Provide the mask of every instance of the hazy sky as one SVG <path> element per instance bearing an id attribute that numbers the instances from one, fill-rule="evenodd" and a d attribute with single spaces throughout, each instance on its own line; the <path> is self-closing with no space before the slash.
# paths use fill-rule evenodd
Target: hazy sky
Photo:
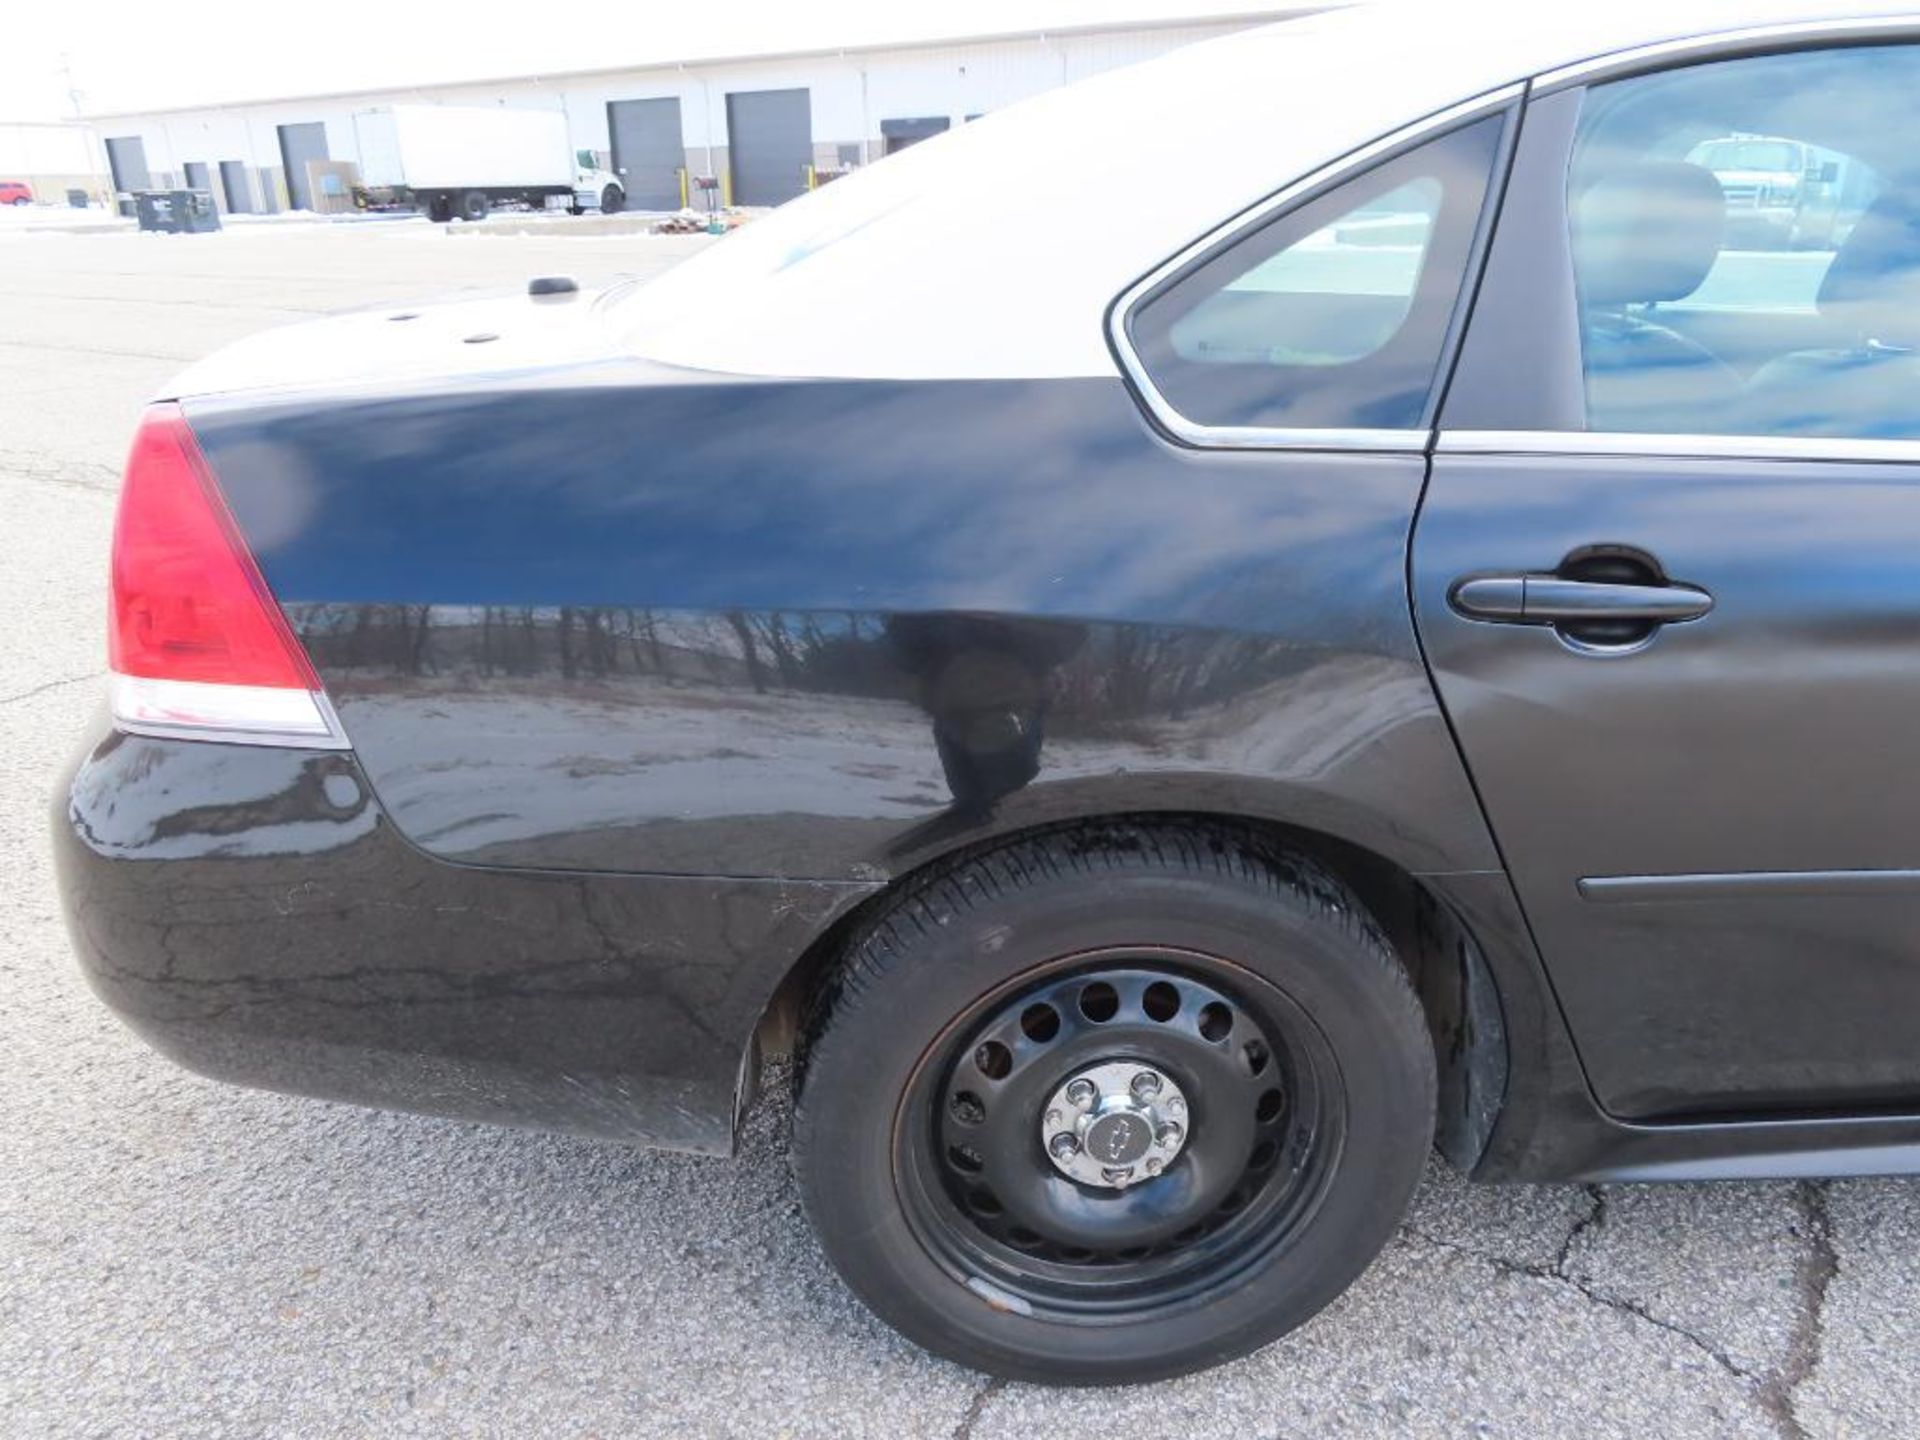
<path id="1" fill-rule="evenodd" d="M 417 0 L 326 0 L 311 6 L 234 0 L 0 0 L 1 120 L 72 116 L 71 88 L 87 112 L 173 106 L 459 79 L 619 66 L 666 60 L 901 41 L 937 35 L 979 34 L 1159 17 L 1194 17 L 1282 8 L 1255 0 L 768 0 L 573 0 L 543 8 L 520 3 L 427 4 Z M 312 16 L 311 28 L 286 22 Z"/>

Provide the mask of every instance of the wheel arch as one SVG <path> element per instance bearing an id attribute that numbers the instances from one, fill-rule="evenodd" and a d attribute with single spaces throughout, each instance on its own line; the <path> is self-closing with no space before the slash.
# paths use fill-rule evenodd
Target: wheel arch
<path id="1" fill-rule="evenodd" d="M 757 1083 L 757 1057 L 787 1057 L 804 1064 L 803 1049 L 810 1013 L 856 937 L 907 888 L 987 853 L 1043 835 L 1092 831 L 1111 826 L 1199 825 L 1252 834 L 1318 861 L 1354 891 L 1380 925 L 1412 979 L 1427 1016 L 1439 1075 L 1437 1145 L 1451 1163 L 1470 1172 L 1485 1154 L 1508 1093 L 1512 1066 L 1507 997 L 1468 921 L 1434 884 L 1374 850 L 1327 832 L 1256 816 L 1207 809 L 1086 815 L 1004 831 L 985 839 L 923 856 L 834 920 L 788 967 L 763 1010 L 743 1064 L 740 1106 L 743 1113 Z"/>

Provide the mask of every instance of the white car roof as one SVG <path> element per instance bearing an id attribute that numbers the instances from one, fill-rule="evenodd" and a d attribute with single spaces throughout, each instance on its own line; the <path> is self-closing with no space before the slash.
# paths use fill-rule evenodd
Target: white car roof
<path id="1" fill-rule="evenodd" d="M 1102 332 L 1105 308 L 1129 284 L 1237 212 L 1375 138 L 1499 87 L 1616 51 L 1750 26 L 1904 13 L 1914 6 L 1771 0 L 1616 0 L 1609 4 L 1388 2 L 1236 32 L 1057 90 L 989 115 L 865 169 L 764 216 L 637 292 L 613 312 L 626 345 L 641 356 L 677 366 L 762 376 L 908 379 L 1109 376 L 1116 370 Z"/>

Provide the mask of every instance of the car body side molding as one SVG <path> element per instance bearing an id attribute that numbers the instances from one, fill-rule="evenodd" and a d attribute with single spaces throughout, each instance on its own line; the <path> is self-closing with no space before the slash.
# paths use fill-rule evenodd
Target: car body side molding
<path id="1" fill-rule="evenodd" d="M 1582 898 L 1593 902 L 1634 904 L 1743 897 L 1749 898 L 1860 895 L 1882 894 L 1889 891 L 1920 890 L 1920 869 L 1878 869 L 1874 870 L 1845 870 L 1601 876 L 1580 878 L 1577 887 Z"/>

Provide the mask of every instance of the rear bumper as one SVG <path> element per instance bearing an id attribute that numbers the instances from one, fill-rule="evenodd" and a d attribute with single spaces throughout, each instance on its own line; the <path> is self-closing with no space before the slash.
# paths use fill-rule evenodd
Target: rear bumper
<path id="1" fill-rule="evenodd" d="M 873 887 L 840 883 L 506 870 L 449 864 L 420 854 L 391 828 L 350 754 L 113 735 L 83 752 L 54 796 L 54 848 L 69 932 L 89 983 L 131 1028 L 180 1064 L 222 1080 L 294 1093 L 716 1154 L 729 1151 L 753 1033 L 778 982 L 810 942 Z"/>

